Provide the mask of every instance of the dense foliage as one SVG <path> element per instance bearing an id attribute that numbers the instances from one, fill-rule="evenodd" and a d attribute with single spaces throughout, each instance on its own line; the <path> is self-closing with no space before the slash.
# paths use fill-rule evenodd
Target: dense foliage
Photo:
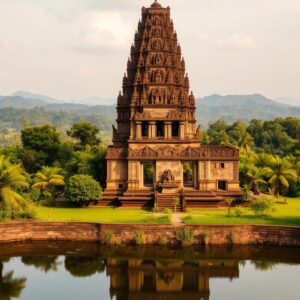
<path id="1" fill-rule="evenodd" d="M 252 120 L 248 125 L 241 121 L 237 121 L 232 124 L 228 124 L 221 120 L 212 123 L 209 127 L 203 134 L 203 143 L 206 144 L 219 145 L 219 144 L 237 148 L 240 150 L 240 178 L 242 186 L 250 185 L 252 191 L 256 194 L 263 192 L 271 192 L 278 196 L 280 194 L 286 194 L 293 197 L 300 196 L 300 119 L 290 117 L 285 119 L 279 118 L 270 121 Z"/>
<path id="2" fill-rule="evenodd" d="M 100 200 L 102 196 L 102 190 L 98 182 L 94 180 L 91 176 L 78 174 L 80 175 L 75 175 L 69 178 L 65 188 L 65 194 L 66 198 L 75 203 L 82 206 L 91 202 L 96 202 Z"/>

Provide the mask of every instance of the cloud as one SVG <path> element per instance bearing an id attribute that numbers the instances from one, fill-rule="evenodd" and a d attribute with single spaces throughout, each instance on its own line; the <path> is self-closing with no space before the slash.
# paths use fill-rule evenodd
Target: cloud
<path id="1" fill-rule="evenodd" d="M 107 55 L 116 53 L 124 50 L 128 50 L 132 41 L 133 41 L 134 25 L 131 21 L 125 20 L 120 12 L 94 12 L 96 11 L 90 13 L 82 33 L 79 44 L 74 48 L 82 53 L 101 54 Z"/>
<path id="2" fill-rule="evenodd" d="M 257 43 L 254 38 L 248 35 L 245 35 L 235 34 L 227 38 L 223 39 L 219 39 L 217 42 L 217 47 L 221 49 L 227 50 L 246 49 L 252 49 L 257 47 Z"/>
<path id="3" fill-rule="evenodd" d="M 132 11 L 132 9 L 136 9 L 137 7 L 141 7 L 141 1 L 139 0 L 87 0 L 89 1 L 84 0 L 86 4 L 85 4 L 87 9 L 98 10 L 103 11 L 107 10 L 112 11 L 110 10 L 124 11 L 124 10 L 128 11 Z"/>

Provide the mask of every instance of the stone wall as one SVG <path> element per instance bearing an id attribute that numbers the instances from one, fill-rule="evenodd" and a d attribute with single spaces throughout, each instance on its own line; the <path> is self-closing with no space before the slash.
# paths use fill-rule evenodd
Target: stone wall
<path id="1" fill-rule="evenodd" d="M 212 244 L 239 244 L 260 243 L 278 245 L 300 246 L 300 227 L 274 226 L 248 225 L 188 225 L 184 226 L 160 225 L 108 224 L 85 223 L 73 222 L 15 222 L 11 223 L 0 224 L 0 242 L 8 242 L 32 240 L 37 241 L 47 240 L 78 241 L 95 241 L 101 242 L 106 231 L 111 230 L 114 234 L 114 241 L 117 243 L 133 243 L 134 235 L 137 231 L 143 231 L 145 238 L 145 243 L 150 244 L 154 244 L 158 242 L 159 237 L 165 236 L 168 242 L 173 244 L 178 243 L 176 238 L 175 231 L 187 228 L 193 231 L 195 238 L 195 243 L 203 243 L 205 238 L 205 242 Z"/>

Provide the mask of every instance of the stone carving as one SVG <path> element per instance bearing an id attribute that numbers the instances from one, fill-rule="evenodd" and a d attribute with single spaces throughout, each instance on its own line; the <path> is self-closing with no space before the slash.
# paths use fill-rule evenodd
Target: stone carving
<path id="1" fill-rule="evenodd" d="M 238 160 L 239 156 L 239 151 L 236 149 L 228 147 L 216 146 L 206 146 L 194 147 L 188 146 L 183 149 L 179 150 L 179 147 L 165 146 L 154 148 L 147 146 L 141 149 L 130 149 L 128 153 L 128 159 L 152 159 L 154 158 L 164 160 L 204 160 L 208 159 L 217 160 Z"/>
<path id="2" fill-rule="evenodd" d="M 167 170 L 165 170 L 162 175 L 162 183 L 169 183 L 174 182 L 175 178 L 171 170 L 169 169 Z"/>

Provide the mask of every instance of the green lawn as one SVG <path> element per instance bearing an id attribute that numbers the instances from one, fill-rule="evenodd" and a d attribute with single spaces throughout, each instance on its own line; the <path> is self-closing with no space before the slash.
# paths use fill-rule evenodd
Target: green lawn
<path id="1" fill-rule="evenodd" d="M 125 209 L 103 208 L 71 208 L 49 207 L 36 206 L 35 209 L 37 218 L 44 221 L 75 221 L 84 222 L 119 223 L 130 223 L 134 224 L 139 223 L 151 223 L 166 224 L 170 223 L 168 218 L 166 215 L 158 214 L 154 214 L 153 212 L 139 209 Z"/>
<path id="2" fill-rule="evenodd" d="M 227 216 L 227 208 L 221 209 L 192 210 L 188 216 L 183 220 L 187 224 L 258 224 L 281 225 L 289 225 L 300 226 L 300 198 L 287 198 L 287 204 L 283 204 L 284 198 L 279 198 L 274 200 L 277 202 L 283 202 L 281 203 L 276 203 L 275 207 L 276 211 L 271 216 L 266 218 L 262 218 L 256 217 L 250 209 L 246 208 L 242 209 L 243 213 L 242 217 Z M 234 213 L 234 209 L 232 209 L 232 216 Z"/>

